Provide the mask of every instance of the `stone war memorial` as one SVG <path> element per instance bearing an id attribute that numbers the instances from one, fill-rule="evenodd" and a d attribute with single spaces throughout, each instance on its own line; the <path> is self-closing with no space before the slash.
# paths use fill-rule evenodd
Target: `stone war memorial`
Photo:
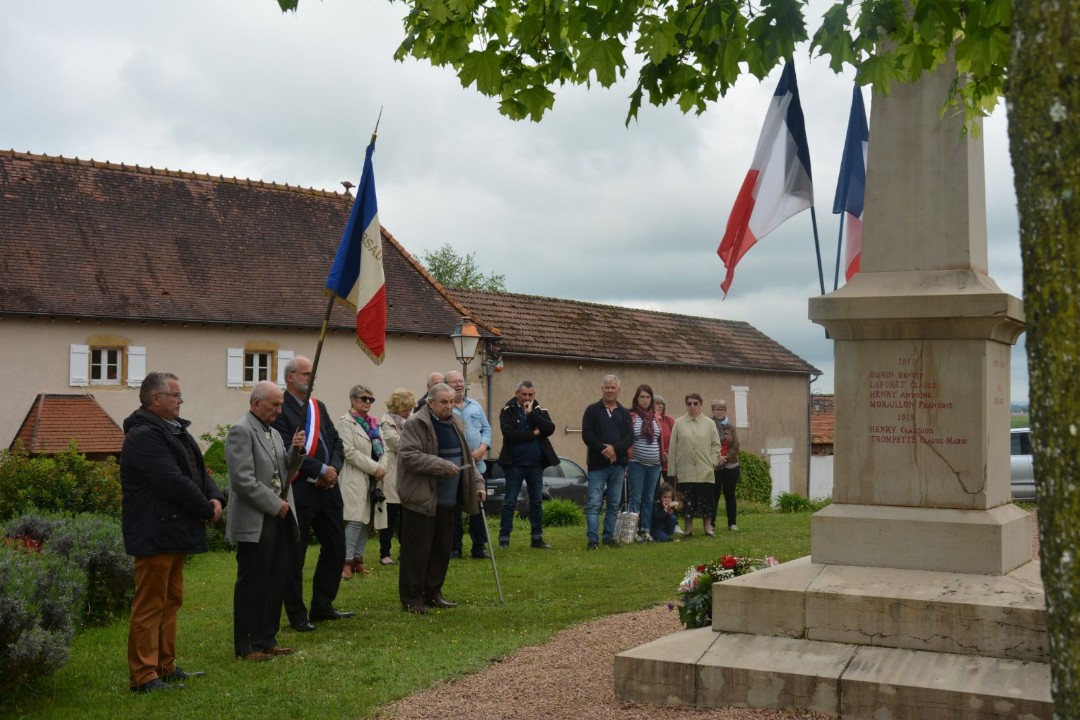
<path id="1" fill-rule="evenodd" d="M 1002 292 L 988 275 L 983 150 L 976 133 L 962 134 L 961 117 L 940 117 L 951 75 L 940 70 L 911 85 L 894 85 L 890 96 L 874 96 L 871 121 L 861 272 L 839 291 L 810 300 L 809 317 L 825 328 L 836 345 L 834 503 L 812 516 L 811 556 L 713 585 L 713 627 L 683 631 L 623 653 L 615 659 L 615 692 L 619 700 L 666 705 L 802 708 L 842 718 L 933 720 L 1053 717 L 1044 597 L 1038 562 L 1032 558 L 1032 516 L 1011 503 L 1009 460 L 1010 348 L 1024 329 L 1022 302 Z"/>

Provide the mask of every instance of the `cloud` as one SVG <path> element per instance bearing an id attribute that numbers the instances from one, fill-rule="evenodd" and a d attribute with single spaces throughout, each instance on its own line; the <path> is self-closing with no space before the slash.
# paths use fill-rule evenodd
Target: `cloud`
<path id="1" fill-rule="evenodd" d="M 116 161 L 340 190 L 341 180 L 358 181 L 364 149 L 382 108 L 375 163 L 382 221 L 415 256 L 448 242 L 462 252 L 475 252 L 483 270 L 502 274 L 513 291 L 745 320 L 826 372 L 814 387 L 832 388 L 832 345 L 807 317 L 807 299 L 820 291 L 809 213 L 798 215 L 759 243 L 740 263 L 729 298 L 724 302 L 718 286 L 724 271 L 715 253 L 736 193 L 749 166 L 778 72 L 761 82 L 745 76 L 702 116 L 684 115 L 675 108 L 643 107 L 636 121 L 623 127 L 633 77 L 609 89 L 558 88 L 555 108 L 541 123 L 511 122 L 498 114 L 496 101 L 462 87 L 452 72 L 412 60 L 392 60 L 402 33 L 403 3 L 302 2 L 299 13 L 281 14 L 274 0 L 177 0 L 88 3 L 71 0 L 42 0 L 8 7 L 0 32 L 0 94 L 12 110 L 0 115 L 0 142 L 18 150 Z M 816 184 L 820 244 L 827 286 L 831 290 L 838 220 L 830 213 L 851 93 L 851 76 L 838 76 L 800 49 L 796 61 Z M 1002 109 L 985 126 L 989 271 L 1005 291 L 1019 295 L 1021 286 L 1017 220 Z M 1015 351 L 1013 398 L 1027 398 L 1026 361 Z"/>

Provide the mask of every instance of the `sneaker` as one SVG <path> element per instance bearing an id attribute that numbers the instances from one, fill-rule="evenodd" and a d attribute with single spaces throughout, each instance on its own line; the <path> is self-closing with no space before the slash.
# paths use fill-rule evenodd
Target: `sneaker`
<path id="1" fill-rule="evenodd" d="M 205 671 L 193 671 L 189 672 L 185 671 L 179 667 L 175 667 L 173 671 L 164 674 L 160 679 L 167 683 L 173 683 L 178 681 L 182 681 L 187 679 L 201 677 L 205 675 Z"/>
<path id="2" fill-rule="evenodd" d="M 531 547 L 537 549 L 551 549 L 551 546 L 541 538 L 531 540 Z"/>
<path id="3" fill-rule="evenodd" d="M 587 550 L 591 551 L 593 550 L 597 550 L 599 546 L 599 544 L 595 541 L 589 541 L 587 546 Z"/>
<path id="4" fill-rule="evenodd" d="M 738 531 L 738 528 L 736 524 L 731 524 L 729 527 L 729 531 Z"/>
<path id="5" fill-rule="evenodd" d="M 501 549 L 505 549 L 509 548 L 510 542 L 509 537 L 499 537 L 499 546 Z"/>
<path id="6" fill-rule="evenodd" d="M 680 526 L 677 525 L 674 530 L 674 534 L 679 535 L 683 535 L 684 533 Z"/>
<path id="7" fill-rule="evenodd" d="M 616 540 L 612 539 L 603 540 L 603 545 L 610 548 L 618 548 L 619 544 Z"/>
<path id="8" fill-rule="evenodd" d="M 186 687 L 182 684 L 177 683 L 171 684 L 167 683 L 158 678 L 156 678 L 140 685 L 131 687 L 131 693 L 144 694 L 164 690 L 181 690 Z"/>

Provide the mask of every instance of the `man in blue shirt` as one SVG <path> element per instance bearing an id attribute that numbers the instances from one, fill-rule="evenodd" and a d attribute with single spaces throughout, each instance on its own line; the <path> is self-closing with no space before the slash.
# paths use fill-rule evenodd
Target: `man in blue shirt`
<path id="1" fill-rule="evenodd" d="M 464 376 L 459 371 L 450 371 L 444 374 L 445 381 L 454 391 L 454 405 L 453 412 L 463 419 L 466 432 L 466 438 L 472 451 L 471 455 L 476 464 L 477 472 L 482 475 L 487 467 L 483 459 L 489 450 L 492 440 L 491 426 L 480 404 L 476 401 L 466 396 L 466 384 Z M 485 559 L 489 557 L 485 549 L 487 535 L 482 516 L 478 513 L 469 516 L 469 529 L 472 542 L 471 556 L 475 559 Z M 460 512 L 456 512 L 454 520 L 454 531 L 451 558 L 462 558 L 464 528 Z"/>

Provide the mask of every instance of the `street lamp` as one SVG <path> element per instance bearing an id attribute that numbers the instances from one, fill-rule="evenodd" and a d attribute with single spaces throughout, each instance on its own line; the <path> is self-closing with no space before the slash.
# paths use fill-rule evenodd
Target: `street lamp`
<path id="1" fill-rule="evenodd" d="M 466 380 L 466 388 L 465 392 L 467 396 L 467 366 L 474 358 L 480 337 L 477 327 L 467 316 L 463 318 L 450 337 L 453 342 L 456 356 L 462 367 L 462 374 Z"/>

